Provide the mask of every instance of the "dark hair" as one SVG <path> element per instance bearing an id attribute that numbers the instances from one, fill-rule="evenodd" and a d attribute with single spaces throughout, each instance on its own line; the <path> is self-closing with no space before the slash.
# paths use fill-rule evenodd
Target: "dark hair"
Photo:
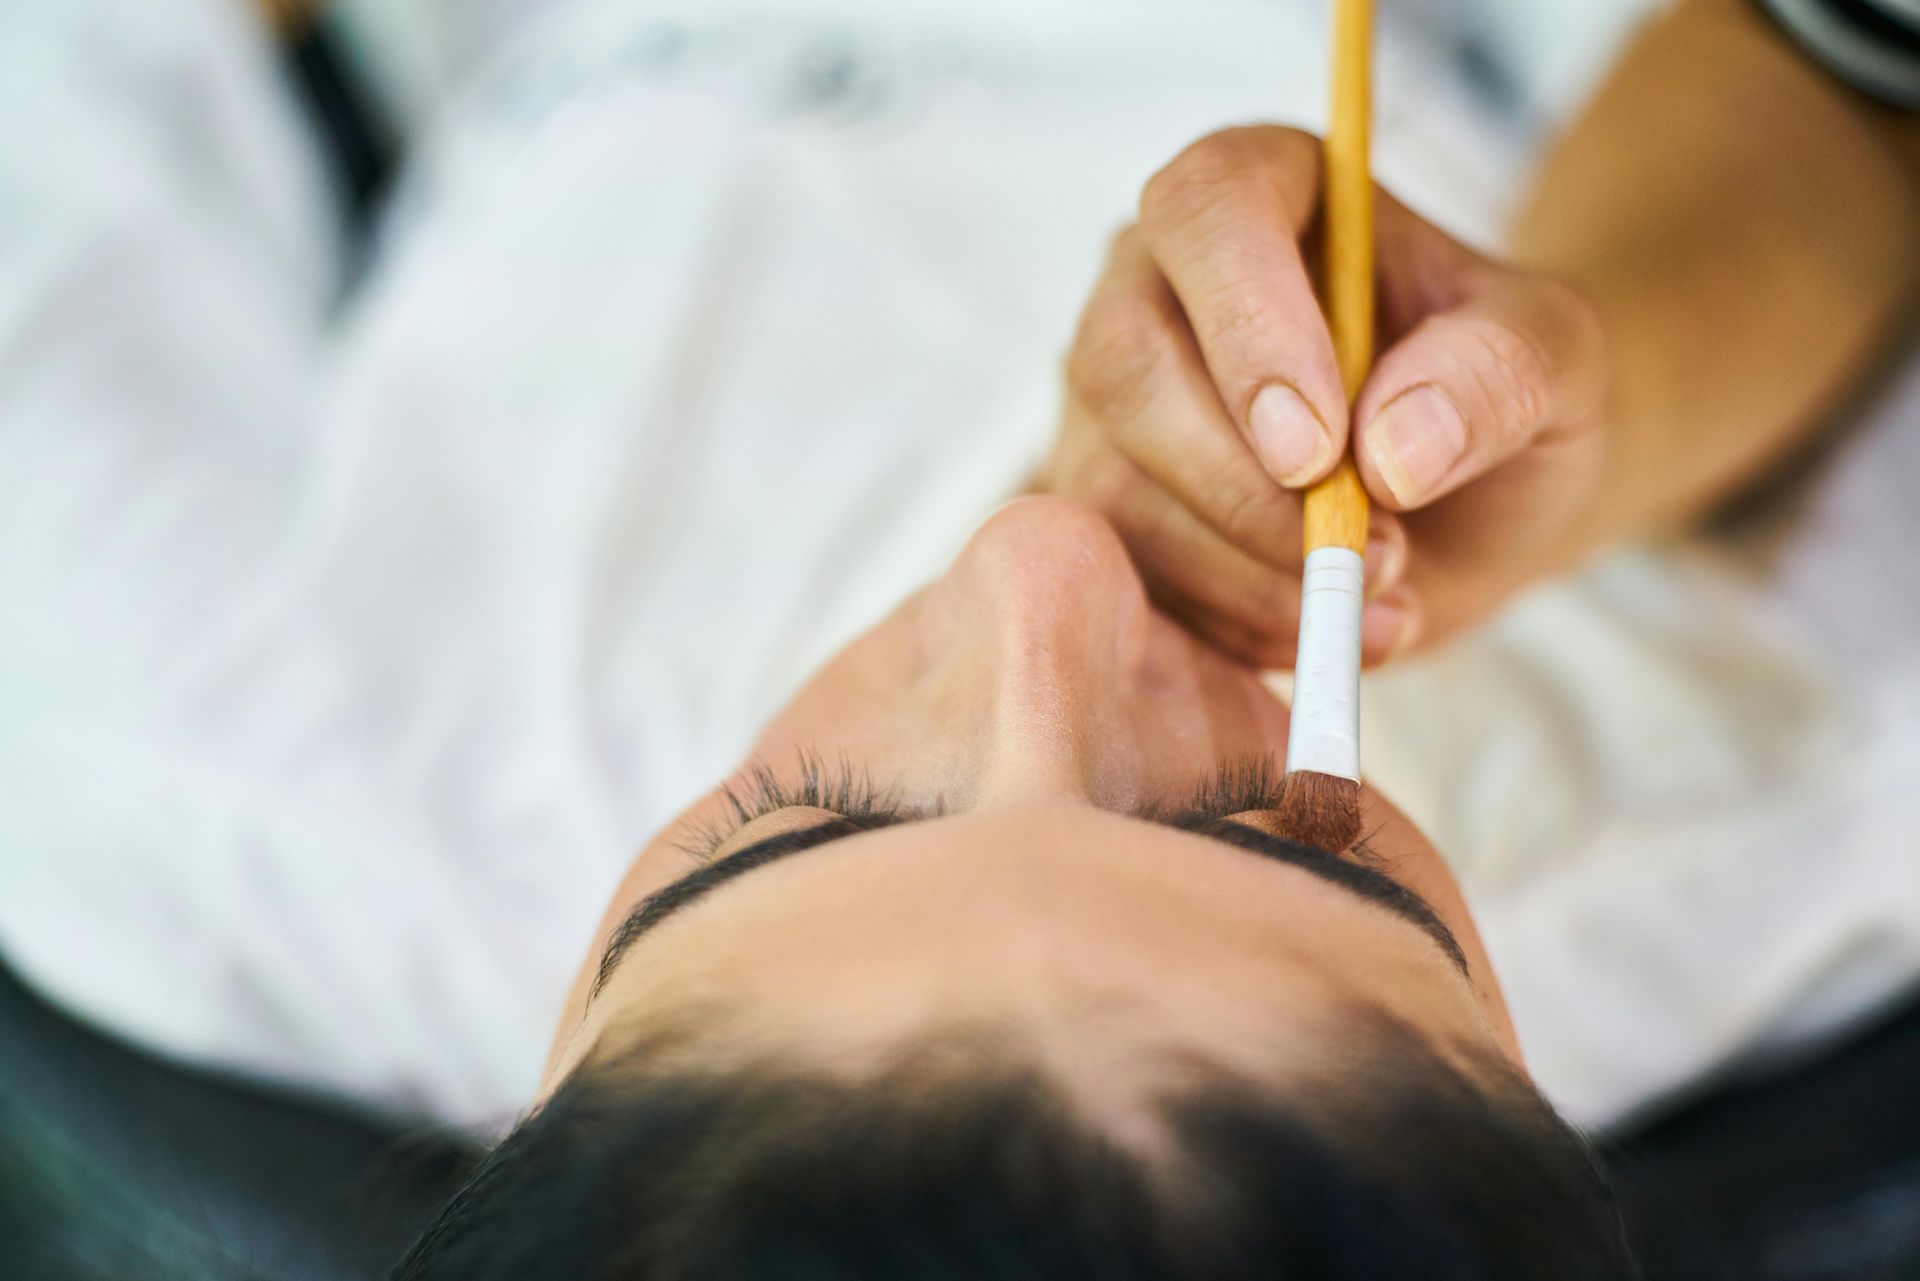
<path id="1" fill-rule="evenodd" d="M 397 1268 L 394 1281 L 1015 1281 L 1320 1281 L 1324 1279 L 1614 1281 L 1636 1275 L 1612 1200 L 1589 1148 L 1517 1073 L 1492 1065 L 1468 1078 L 1406 1029 L 1385 1028 L 1368 1059 L 1339 1082 L 1281 1090 L 1196 1063 L 1146 1109 L 1159 1140 L 1125 1144 L 1088 1116 L 1049 1075 L 998 1052 L 987 1057 L 935 1047 L 858 1084 L 782 1063 L 710 1072 L 650 1072 L 644 1061 L 585 1068 L 493 1152 Z"/>

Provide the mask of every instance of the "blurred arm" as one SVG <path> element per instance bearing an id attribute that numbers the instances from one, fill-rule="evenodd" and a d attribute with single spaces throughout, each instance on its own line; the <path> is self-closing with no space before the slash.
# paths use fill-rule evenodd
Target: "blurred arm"
<path id="1" fill-rule="evenodd" d="M 1571 559 L 1605 543 L 1682 526 L 1738 492 L 1825 428 L 1847 396 L 1900 336 L 1920 283 L 1920 127 L 1844 87 L 1808 59 L 1745 0 L 1684 0 L 1641 31 L 1583 115 L 1554 145 L 1512 230 L 1517 261 L 1579 284 L 1597 304 L 1607 326 L 1613 367 L 1612 448 L 1597 498 L 1556 559 Z"/>

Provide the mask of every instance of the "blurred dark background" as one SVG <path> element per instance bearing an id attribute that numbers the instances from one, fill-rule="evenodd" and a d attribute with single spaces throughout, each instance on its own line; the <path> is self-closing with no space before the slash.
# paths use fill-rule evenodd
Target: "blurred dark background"
<path id="1" fill-rule="evenodd" d="M 20 1281 L 360 1281 L 381 1277 L 477 1161 L 481 1147 L 470 1137 L 359 1112 L 340 1103 L 174 1065 L 85 1027 L 48 1006 L 0 967 L 0 1273 Z M 1791 1070 L 1728 1085 L 1607 1141 L 1606 1153 L 1650 1281 L 1900 1281 L 1920 1271 L 1920 1002 L 1846 1043 Z"/>

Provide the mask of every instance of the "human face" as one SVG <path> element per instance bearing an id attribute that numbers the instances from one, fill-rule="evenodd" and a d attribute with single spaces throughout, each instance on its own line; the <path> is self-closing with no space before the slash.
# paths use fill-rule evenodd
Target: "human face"
<path id="1" fill-rule="evenodd" d="M 1026 498 L 989 518 L 945 574 L 832 659 L 766 727 L 748 764 L 643 848 L 612 898 L 567 1001 L 541 1090 L 544 1098 L 594 1047 L 698 1010 L 725 1010 L 714 1036 L 743 1052 L 796 1051 L 850 1071 L 881 1060 L 927 1027 L 958 1021 L 1013 1026 L 1058 1070 L 1097 1079 L 1149 1050 L 1197 1053 L 1253 1072 L 1336 1067 L 1354 1012 L 1376 1010 L 1418 1030 L 1465 1066 L 1491 1055 L 1519 1064 L 1511 1024 L 1478 934 L 1447 866 L 1407 820 L 1371 791 L 1363 799 L 1369 850 L 1316 854 L 1271 838 L 1270 793 L 1249 763 L 1284 758 L 1288 712 L 1254 673 L 1216 653 L 1153 609 L 1115 533 L 1093 512 L 1056 498 Z M 847 787 L 803 785 L 807 761 L 849 764 Z M 1238 777 L 1197 796 L 1223 767 Z M 600 974 L 609 942 L 621 939 L 616 963 Z"/>

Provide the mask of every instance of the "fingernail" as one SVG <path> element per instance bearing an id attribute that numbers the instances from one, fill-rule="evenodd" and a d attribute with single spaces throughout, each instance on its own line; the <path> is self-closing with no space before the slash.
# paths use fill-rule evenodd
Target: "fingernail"
<path id="1" fill-rule="evenodd" d="M 1254 399 L 1249 410 L 1249 424 L 1257 454 L 1266 470 L 1282 485 L 1296 486 L 1304 483 L 1325 467 L 1333 446 L 1325 424 L 1297 391 L 1282 382 L 1263 386 Z"/>
<path id="2" fill-rule="evenodd" d="M 1390 539 L 1377 535 L 1370 535 L 1365 545 L 1363 556 L 1365 593 L 1368 600 L 1376 597 L 1397 584 L 1405 568 L 1404 544 L 1396 539 Z"/>
<path id="3" fill-rule="evenodd" d="M 1396 499 L 1410 506 L 1429 496 L 1467 449 L 1466 424 L 1452 401 L 1435 388 L 1423 385 L 1402 393 L 1381 410 L 1363 431 L 1364 448 Z"/>
<path id="4" fill-rule="evenodd" d="M 1417 616 L 1410 606 L 1399 600 L 1379 600 L 1367 604 L 1362 615 L 1362 649 L 1365 654 L 1378 656 L 1383 661 L 1405 650 L 1417 637 Z"/>

